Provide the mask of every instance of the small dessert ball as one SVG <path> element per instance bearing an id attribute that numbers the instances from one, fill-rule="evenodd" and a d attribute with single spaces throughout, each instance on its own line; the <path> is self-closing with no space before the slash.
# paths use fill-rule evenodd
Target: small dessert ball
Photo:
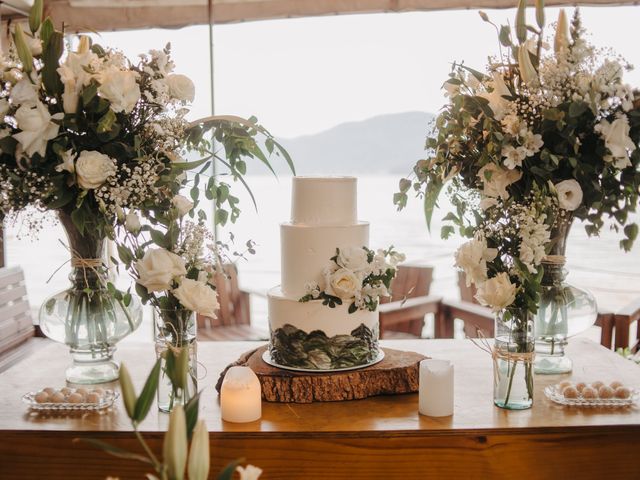
<path id="1" fill-rule="evenodd" d="M 51 387 L 47 387 L 42 390 L 42 391 L 48 393 L 46 394 L 51 395 L 57 391 L 53 388 Z"/>
<path id="2" fill-rule="evenodd" d="M 61 393 L 66 396 L 72 393 L 73 393 L 72 389 L 68 387 L 64 387 L 60 389 L 60 393 Z"/>
<path id="3" fill-rule="evenodd" d="M 45 403 L 49 402 L 50 397 L 49 393 L 44 391 L 39 391 L 35 396 L 35 401 L 38 403 Z"/>
<path id="4" fill-rule="evenodd" d="M 578 392 L 582 393 L 585 388 L 586 387 L 587 387 L 586 383 L 582 382 L 580 382 L 576 384 L 575 388 L 576 388 Z"/>
<path id="5" fill-rule="evenodd" d="M 620 386 L 615 389 L 615 397 L 621 399 L 627 399 L 631 396 L 631 392 L 629 388 L 622 386 Z"/>
<path id="6" fill-rule="evenodd" d="M 613 381 L 612 383 L 611 381 L 610 387 L 615 390 L 616 389 L 623 386 L 622 382 L 618 381 Z"/>
<path id="7" fill-rule="evenodd" d="M 75 391 L 75 393 L 77 393 L 83 396 L 85 396 L 89 393 L 87 389 L 83 388 L 77 388 Z"/>
<path id="8" fill-rule="evenodd" d="M 67 397 L 67 401 L 70 403 L 82 403 L 84 400 L 84 396 L 78 393 L 72 393 Z"/>
<path id="9" fill-rule="evenodd" d="M 92 392 L 97 394 L 98 395 L 102 397 L 105 393 L 105 390 L 99 387 L 94 389 L 93 388 Z"/>
<path id="10" fill-rule="evenodd" d="M 558 385 L 558 387 L 560 391 L 564 391 L 564 389 L 570 386 L 573 386 L 573 383 L 565 380 L 565 381 L 560 382 Z"/>
<path id="11" fill-rule="evenodd" d="M 583 389 L 581 393 L 583 398 L 588 399 L 594 399 L 598 398 L 598 392 L 593 388 L 588 386 L 584 388 Z"/>
<path id="12" fill-rule="evenodd" d="M 598 390 L 603 386 L 604 386 L 604 383 L 601 381 L 592 382 L 590 386 L 595 389 Z"/>
<path id="13" fill-rule="evenodd" d="M 573 386 L 567 386 L 562 392 L 564 397 L 568 399 L 573 399 L 578 398 L 579 394 L 578 390 Z"/>
<path id="14" fill-rule="evenodd" d="M 50 402 L 55 403 L 63 403 L 65 400 L 65 396 L 62 392 L 58 391 L 56 392 L 50 396 Z"/>
<path id="15" fill-rule="evenodd" d="M 610 387 L 605 385 L 605 386 L 600 387 L 598 391 L 600 398 L 604 399 L 608 399 L 613 398 L 615 393 L 614 391 L 615 390 Z"/>
<path id="16" fill-rule="evenodd" d="M 88 403 L 99 403 L 102 397 L 95 392 L 91 392 L 87 394 L 85 400 Z"/>

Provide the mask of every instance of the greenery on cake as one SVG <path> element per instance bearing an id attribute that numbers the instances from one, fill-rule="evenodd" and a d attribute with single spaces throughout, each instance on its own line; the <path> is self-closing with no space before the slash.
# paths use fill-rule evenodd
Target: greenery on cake
<path id="1" fill-rule="evenodd" d="M 378 334 L 362 323 L 349 334 L 339 335 L 329 337 L 321 330 L 315 330 L 308 333 L 290 324 L 286 324 L 273 332 L 271 338 L 270 352 L 273 360 L 280 365 L 299 368 L 325 370 L 354 367 L 367 364 L 375 359 L 378 353 Z"/>
<path id="2" fill-rule="evenodd" d="M 390 296 L 390 285 L 397 272 L 397 265 L 405 259 L 405 255 L 395 251 L 392 246 L 385 250 L 380 249 L 376 252 L 364 246 L 358 247 L 336 248 L 336 254 L 323 271 L 323 284 L 309 283 L 305 286 L 306 294 L 298 301 L 305 302 L 316 300 L 322 300 L 323 304 L 331 308 L 342 305 L 343 301 L 351 302 L 347 311 L 351 314 L 359 310 L 375 311 L 381 297 Z"/>

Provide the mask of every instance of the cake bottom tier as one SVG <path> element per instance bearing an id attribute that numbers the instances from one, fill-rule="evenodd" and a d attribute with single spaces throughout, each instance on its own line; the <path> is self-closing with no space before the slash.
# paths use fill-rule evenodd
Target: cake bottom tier
<path id="1" fill-rule="evenodd" d="M 325 370 L 346 368 L 368 364 L 378 356 L 378 341 L 379 333 L 378 312 L 360 311 L 348 314 L 348 305 L 343 304 L 333 308 L 323 305 L 321 301 L 313 301 L 304 303 L 285 297 L 277 287 L 268 293 L 270 334 L 270 353 L 273 360 L 280 365 L 299 368 Z"/>

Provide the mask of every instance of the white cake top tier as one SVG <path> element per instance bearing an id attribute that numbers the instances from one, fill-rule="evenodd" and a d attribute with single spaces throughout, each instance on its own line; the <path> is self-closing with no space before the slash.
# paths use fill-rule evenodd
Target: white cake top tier
<path id="1" fill-rule="evenodd" d="M 357 179 L 353 177 L 293 177 L 292 186 L 291 223 L 307 225 L 352 225 L 357 223 Z"/>

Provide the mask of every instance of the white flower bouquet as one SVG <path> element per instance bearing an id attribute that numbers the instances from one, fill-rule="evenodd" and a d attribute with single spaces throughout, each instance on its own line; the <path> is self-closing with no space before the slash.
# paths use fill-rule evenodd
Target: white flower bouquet
<path id="1" fill-rule="evenodd" d="M 365 247 L 336 248 L 336 255 L 330 259 L 328 266 L 323 271 L 324 282 L 322 286 L 312 282 L 304 286 L 308 293 L 298 301 L 305 302 L 316 300 L 322 300 L 324 305 L 334 309 L 336 305 L 342 305 L 343 301 L 350 302 L 348 312 L 353 313 L 359 310 L 375 311 L 379 303 L 380 297 L 391 296 L 390 289 L 391 282 L 396 275 L 397 265 L 405 259 L 404 255 L 395 251 L 392 246 L 386 250 L 374 251 Z"/>

